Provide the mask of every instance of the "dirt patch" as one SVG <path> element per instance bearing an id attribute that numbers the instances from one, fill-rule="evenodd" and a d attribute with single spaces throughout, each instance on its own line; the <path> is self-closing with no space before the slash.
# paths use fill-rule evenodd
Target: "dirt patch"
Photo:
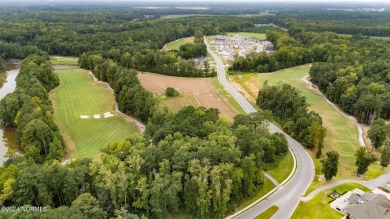
<path id="1" fill-rule="evenodd" d="M 324 176 L 325 175 L 319 175 L 318 177 L 318 181 L 321 182 L 325 182 L 326 180 Z"/>
<path id="2" fill-rule="evenodd" d="M 368 131 L 370 128 L 370 126 L 368 125 L 363 125 L 362 127 L 364 142 L 365 142 L 367 147 L 371 148 L 372 146 L 371 140 L 367 137 Z"/>
<path id="3" fill-rule="evenodd" d="M 255 96 L 256 97 L 259 92 L 260 89 L 259 88 L 256 84 L 255 82 L 256 78 L 257 77 L 253 77 L 252 79 L 244 83 L 247 88 L 251 91 L 253 95 L 252 94 L 252 98 L 254 94 Z"/>
<path id="4" fill-rule="evenodd" d="M 243 88 L 240 84 L 236 82 L 231 80 L 230 82 L 245 98 L 245 99 L 249 100 L 251 102 L 255 102 L 255 99 Z"/>
<path id="5" fill-rule="evenodd" d="M 182 97 L 170 98 L 166 100 L 167 105 L 173 105 L 172 108 L 175 109 L 188 105 L 199 106 L 203 106 L 207 108 L 216 108 L 220 110 L 221 115 L 224 115 L 231 119 L 238 114 L 237 110 L 236 110 L 230 105 L 228 101 L 223 95 L 219 89 L 213 86 L 210 78 L 188 78 L 168 76 L 161 75 L 150 73 L 139 73 L 138 76 L 143 87 L 150 91 L 154 93 L 163 93 L 167 87 L 173 87 L 180 93 Z"/>

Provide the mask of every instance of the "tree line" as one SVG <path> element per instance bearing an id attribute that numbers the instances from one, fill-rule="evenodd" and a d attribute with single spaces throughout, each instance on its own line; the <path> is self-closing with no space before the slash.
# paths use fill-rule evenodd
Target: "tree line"
<path id="1" fill-rule="evenodd" d="M 390 32 L 388 20 L 390 19 L 389 13 L 385 12 L 352 11 L 334 10 L 333 11 L 320 9 L 296 9 L 293 10 L 281 12 L 275 22 L 289 29 L 292 28 L 299 28 L 307 30 L 305 31 L 324 32 L 329 31 L 341 34 L 349 34 L 354 35 L 359 34 L 369 36 L 390 36 Z"/>
<path id="2" fill-rule="evenodd" d="M 101 55 L 83 54 L 80 58 L 80 67 L 86 69 L 91 70 L 94 75 L 100 80 L 107 82 L 113 88 L 116 100 L 119 110 L 125 113 L 133 116 L 146 123 L 155 110 L 157 101 L 154 97 L 152 93 L 143 88 L 137 76 L 137 71 L 133 69 L 128 69 L 120 66 L 110 59 L 104 59 Z"/>
<path id="3" fill-rule="evenodd" d="M 110 11 L 92 11 L 88 10 L 72 11 L 54 9 L 17 10 L 8 9 L 3 9 L 0 42 L 0 48 L 3 52 L 2 56 L 8 58 L 24 58 L 31 54 L 40 54 L 47 53 L 51 55 L 78 56 L 85 58 L 83 54 L 99 54 L 106 59 L 111 59 L 123 67 L 169 75 L 191 77 L 206 77 L 215 76 L 215 72 L 209 69 L 209 65 L 204 69 L 198 67 L 192 58 L 206 55 L 207 51 L 203 41 L 203 35 L 213 35 L 224 32 L 239 31 L 253 26 L 253 22 L 259 22 L 267 19 L 258 17 L 219 17 L 215 16 L 207 17 L 188 18 L 169 20 L 143 19 L 139 17 L 144 11 L 130 10 L 128 14 L 123 14 L 123 9 L 117 9 Z M 195 36 L 196 40 L 195 44 L 186 44 L 178 51 L 160 51 L 165 44 L 181 38 Z"/>
<path id="4" fill-rule="evenodd" d="M 259 92 L 256 102 L 258 106 L 265 110 L 269 110 L 280 125 L 282 125 L 284 131 L 294 138 L 301 142 L 305 146 L 308 148 L 315 149 L 317 158 L 321 157 L 324 139 L 326 135 L 326 130 L 322 124 L 322 119 L 320 115 L 313 111 L 308 111 L 307 107 L 309 106 L 304 96 L 295 88 L 288 84 L 274 85 L 268 85 L 267 81 Z"/>
<path id="5" fill-rule="evenodd" d="M 46 212 L 0 212 L 1 216 L 29 215 L 33 218 L 48 218 L 60 215 L 72 218 L 165 218 L 171 213 L 183 212 L 197 218 L 222 218 L 243 200 L 256 194 L 262 187 L 264 182 L 263 169 L 277 166 L 288 150 L 287 141 L 281 133 L 270 134 L 267 129 L 268 123 L 267 115 L 262 113 L 236 116 L 233 123 L 228 122 L 225 118 L 221 118 L 217 109 L 185 107 L 174 114 L 163 110 L 156 111 L 147 124 L 144 136 L 131 136 L 127 139 L 109 144 L 103 149 L 100 159 L 86 159 L 73 161 L 65 166 L 56 161 L 48 161 L 41 165 L 24 155 L 11 157 L 0 169 L 0 201 L 5 206 L 46 206 Z"/>
<path id="6" fill-rule="evenodd" d="M 0 71 L 1 71 L 5 69 L 5 65 L 4 61 L 0 56 Z"/>
<path id="7" fill-rule="evenodd" d="M 251 54 L 245 58 L 241 57 L 233 63 L 230 69 L 236 71 L 268 72 L 299 65 L 314 62 L 310 70 L 310 79 L 325 95 L 330 100 L 335 103 L 346 112 L 353 115 L 362 123 L 371 124 L 375 118 L 379 118 L 390 119 L 390 84 L 389 62 L 387 61 L 388 51 L 390 44 L 385 44 L 381 41 L 358 35 L 348 38 L 342 37 L 330 32 L 322 33 L 309 32 L 301 29 L 289 29 L 289 33 L 277 32 L 267 34 L 267 38 L 275 44 L 277 51 L 268 55 L 264 53 L 258 54 Z"/>
<path id="8" fill-rule="evenodd" d="M 2 125 L 9 127 L 16 128 L 16 146 L 23 152 L 25 157 L 31 159 L 37 163 L 42 163 L 47 160 L 63 159 L 65 144 L 58 127 L 54 121 L 52 104 L 48 97 L 48 92 L 59 84 L 59 79 L 53 72 L 48 57 L 33 55 L 25 59 L 22 64 L 18 75 L 16 79 L 16 90 L 12 93 L 6 95 L 0 102 L 0 117 Z"/>

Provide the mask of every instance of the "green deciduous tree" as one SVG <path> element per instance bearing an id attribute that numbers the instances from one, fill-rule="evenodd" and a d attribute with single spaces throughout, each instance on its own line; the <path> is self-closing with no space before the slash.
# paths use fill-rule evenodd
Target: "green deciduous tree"
<path id="1" fill-rule="evenodd" d="M 374 148 L 377 149 L 379 149 L 383 144 L 387 136 L 390 136 L 389 131 L 384 119 L 376 119 L 373 123 L 370 129 L 367 134 L 367 135 L 370 139 Z"/>
<path id="2" fill-rule="evenodd" d="M 368 169 L 368 166 L 376 160 L 375 156 L 367 152 L 365 147 L 360 147 L 356 152 L 355 156 L 356 160 L 357 172 L 358 175 L 364 174 Z"/>
<path id="3" fill-rule="evenodd" d="M 325 179 L 328 181 L 332 179 L 332 177 L 336 176 L 338 171 L 339 156 L 338 152 L 334 151 L 326 152 L 327 158 L 322 161 L 322 173 L 324 173 Z"/>
<path id="4" fill-rule="evenodd" d="M 382 167 L 387 167 L 390 163 L 390 139 L 389 139 L 387 140 L 386 140 L 384 145 L 383 148 L 382 147 L 380 151 L 381 153 L 380 163 Z"/>

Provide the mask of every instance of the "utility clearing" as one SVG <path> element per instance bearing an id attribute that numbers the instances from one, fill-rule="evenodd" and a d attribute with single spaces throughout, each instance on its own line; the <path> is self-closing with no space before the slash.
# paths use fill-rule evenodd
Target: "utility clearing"
<path id="1" fill-rule="evenodd" d="M 139 130 L 135 124 L 126 120 L 115 112 L 115 101 L 114 96 L 111 91 L 107 90 L 105 85 L 94 81 L 88 71 L 80 69 L 70 69 L 66 70 L 58 70 L 54 72 L 60 77 L 60 86 L 50 92 L 50 99 L 52 100 L 55 112 L 54 116 L 68 147 L 67 159 L 91 157 L 97 157 L 100 153 L 100 149 L 112 142 L 124 139 L 134 133 L 139 133 Z"/>

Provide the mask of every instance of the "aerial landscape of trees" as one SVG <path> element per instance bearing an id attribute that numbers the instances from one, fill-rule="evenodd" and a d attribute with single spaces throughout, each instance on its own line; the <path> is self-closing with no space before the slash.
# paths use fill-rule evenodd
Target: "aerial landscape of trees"
<path id="1" fill-rule="evenodd" d="M 271 134 L 267 131 L 265 118 L 260 115 L 242 115 L 236 118 L 233 124 L 220 117 L 218 110 L 201 108 L 185 107 L 175 114 L 161 111 L 153 115 L 146 128 L 145 137 L 133 136 L 121 141 L 112 143 L 104 149 L 100 159 L 93 161 L 89 159 L 78 160 L 64 166 L 55 161 L 44 164 L 37 164 L 26 156 L 17 156 L 8 160 L 4 166 L 0 168 L 0 187 L 2 188 L 0 198 L 4 205 L 25 205 L 55 207 L 66 206 L 65 209 L 72 209 L 69 214 L 86 216 L 90 213 L 83 212 L 83 206 L 92 201 L 97 209 L 94 214 L 113 216 L 117 210 L 123 208 L 130 212 L 154 218 L 166 217 L 169 212 L 177 212 L 179 208 L 196 217 L 204 217 L 221 218 L 246 197 L 253 196 L 263 184 L 264 178 L 262 174 L 264 165 L 277 164 L 287 152 L 287 141 L 282 134 Z M 50 215 L 62 211 L 64 207 L 46 212 Z M 85 198 L 90 201 L 80 201 Z M 80 207 L 76 210 L 77 202 Z M 47 180 L 48 175 L 52 176 Z"/>
<path id="2" fill-rule="evenodd" d="M 16 128 L 16 144 L 24 154 L 26 158 L 31 158 L 37 163 L 42 163 L 46 160 L 61 160 L 64 154 L 65 144 L 57 126 L 54 121 L 53 114 L 53 109 L 50 101 L 48 97 L 48 92 L 59 84 L 58 77 L 54 74 L 47 57 L 33 55 L 24 60 L 16 80 L 17 86 L 16 90 L 3 98 L 0 102 L 0 115 L 1 121 L 3 126 Z"/>
<path id="3" fill-rule="evenodd" d="M 372 13 L 363 14 L 357 19 L 353 14 L 336 12 L 320 13 L 305 11 L 297 15 L 293 11 L 281 10 L 278 16 L 204 16 L 174 19 L 158 19 L 167 14 L 205 13 L 201 10 L 152 9 L 109 9 L 65 6 L 57 8 L 38 7 L 14 9 L 0 8 L 0 71 L 5 69 L 4 59 L 13 58 L 24 59 L 16 80 L 16 90 L 0 100 L 0 119 L 3 126 L 14 129 L 16 134 L 16 148 L 22 152 L 10 156 L 0 169 L 0 204 L 7 207 L 18 206 L 45 206 L 44 212 L 14 212 L 0 211 L 0 217 L 65 218 L 164 218 L 184 214 L 196 218 L 223 218 L 246 200 L 256 196 L 265 186 L 264 171 L 277 167 L 288 153 L 288 145 L 284 134 L 268 132 L 269 121 L 276 121 L 284 131 L 311 150 L 315 150 L 317 158 L 322 158 L 326 129 L 319 114 L 310 110 L 305 97 L 295 88 L 287 84 L 269 85 L 265 83 L 258 95 L 256 103 L 263 111 L 234 117 L 233 121 L 220 117 L 218 109 L 187 106 L 174 113 L 159 107 L 157 97 L 143 87 L 136 75 L 146 72 L 185 77 L 216 77 L 216 70 L 198 67 L 193 58 L 208 56 L 203 36 L 250 30 L 266 33 L 267 39 L 275 45 L 276 52 L 252 54 L 234 61 L 228 70 L 240 72 L 271 72 L 313 62 L 310 72 L 310 79 L 326 97 L 346 112 L 355 116 L 359 122 L 372 125 L 368 134 L 374 149 L 380 153 L 380 160 L 363 146 L 355 154 L 357 175 L 365 174 L 370 164 L 378 159 L 384 168 L 390 164 L 390 126 L 387 122 L 390 118 L 390 65 L 388 61 L 389 43 L 366 36 L 388 36 L 387 15 L 382 17 Z M 60 84 L 49 60 L 49 55 L 73 56 L 78 57 L 80 67 L 91 71 L 96 78 L 109 84 L 113 90 L 119 110 L 134 117 L 146 125 L 144 134 L 128 136 L 124 139 L 110 143 L 94 158 L 76 159 L 65 164 L 66 144 L 53 116 L 54 112 L 48 92 Z M 331 150 L 321 162 L 323 174 L 328 182 L 338 174 L 339 154 Z M 258 9 L 209 9 L 209 15 L 227 15 L 258 14 Z M 195 36 L 195 42 L 182 45 L 178 50 L 162 50 L 166 43 L 190 36 Z M 254 23 L 275 23 L 281 27 L 255 29 Z M 169 87 L 164 94 L 169 97 L 180 95 L 174 88 Z M 346 22 L 339 24 L 336 20 L 346 16 Z M 356 34 L 352 36 L 343 36 L 338 33 Z M 370 17 L 374 24 L 368 27 Z"/>
<path id="4" fill-rule="evenodd" d="M 297 89 L 287 84 L 273 86 L 265 84 L 259 92 L 256 104 L 263 109 L 271 111 L 275 118 L 282 126 L 284 131 L 301 142 L 306 147 L 316 150 L 317 154 L 316 153 L 317 158 L 321 156 L 322 152 L 324 138 L 326 134 L 326 130 L 322 125 L 322 119 L 319 114 L 313 111 L 308 111 L 308 105 L 304 96 L 301 95 Z"/>

